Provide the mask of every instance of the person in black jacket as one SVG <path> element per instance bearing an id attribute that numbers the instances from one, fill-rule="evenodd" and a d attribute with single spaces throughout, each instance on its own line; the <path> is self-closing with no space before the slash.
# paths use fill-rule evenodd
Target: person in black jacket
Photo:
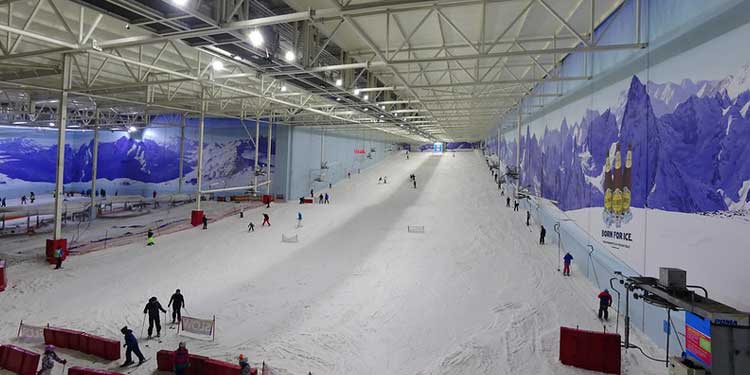
<path id="1" fill-rule="evenodd" d="M 167 312 L 161 305 L 157 299 L 157 297 L 151 297 L 148 302 L 144 309 L 144 314 L 148 313 L 149 319 L 148 338 L 151 338 L 154 326 L 156 326 L 156 337 L 160 337 L 161 326 L 159 313 L 161 312 L 165 313 Z"/>
<path id="2" fill-rule="evenodd" d="M 181 294 L 180 289 L 177 289 L 175 293 L 172 295 L 168 304 L 168 307 L 172 306 L 172 322 L 174 325 L 175 321 L 181 322 L 181 310 L 185 305 L 184 296 Z"/>

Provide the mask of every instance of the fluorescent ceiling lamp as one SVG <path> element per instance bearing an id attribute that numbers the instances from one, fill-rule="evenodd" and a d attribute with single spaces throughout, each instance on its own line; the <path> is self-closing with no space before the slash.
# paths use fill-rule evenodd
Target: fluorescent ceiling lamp
<path id="1" fill-rule="evenodd" d="M 50 122 L 48 125 L 51 127 L 54 127 L 55 125 L 55 123 L 54 122 Z"/>
<path id="2" fill-rule="evenodd" d="M 172 0 L 173 3 L 178 6 L 182 7 L 188 4 L 188 0 Z"/>
<path id="3" fill-rule="evenodd" d="M 261 47 L 264 43 L 264 38 L 261 32 L 257 29 L 255 29 L 248 35 L 250 42 L 252 46 L 257 48 Z"/>
<path id="4" fill-rule="evenodd" d="M 219 60 L 214 60 L 211 64 L 213 69 L 216 71 L 219 71 L 224 69 L 224 63 Z"/>
<path id="5" fill-rule="evenodd" d="M 287 87 L 284 85 L 281 86 L 281 91 L 284 92 L 288 91 L 287 90 Z"/>
<path id="6" fill-rule="evenodd" d="M 17 121 L 13 122 L 13 124 L 25 124 L 28 122 L 24 121 Z"/>
<path id="7" fill-rule="evenodd" d="M 365 94 L 363 98 L 365 100 L 369 100 L 369 95 L 367 94 Z"/>
<path id="8" fill-rule="evenodd" d="M 132 132 L 130 133 L 137 131 L 137 130 L 134 126 L 130 126 L 132 127 L 129 127 L 128 132 Z"/>
<path id="9" fill-rule="evenodd" d="M 285 60 L 290 63 L 295 61 L 296 60 L 296 56 L 294 52 L 290 50 L 285 53 Z"/>
<path id="10" fill-rule="evenodd" d="M 337 87 L 341 87 L 343 84 L 343 80 L 339 78 L 335 82 L 335 84 Z"/>
<path id="11" fill-rule="evenodd" d="M 361 92 L 360 89 L 357 88 L 356 90 L 355 88 L 353 92 L 355 96 L 359 96 L 360 92 Z"/>

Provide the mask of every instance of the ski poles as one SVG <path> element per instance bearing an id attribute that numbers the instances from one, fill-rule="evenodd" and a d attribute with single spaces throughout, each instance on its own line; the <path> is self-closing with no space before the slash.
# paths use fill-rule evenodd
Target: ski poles
<path id="1" fill-rule="evenodd" d="M 142 324 L 139 337 L 143 338 L 143 331 L 145 324 L 146 317 L 146 313 L 144 313 L 143 318 Z"/>

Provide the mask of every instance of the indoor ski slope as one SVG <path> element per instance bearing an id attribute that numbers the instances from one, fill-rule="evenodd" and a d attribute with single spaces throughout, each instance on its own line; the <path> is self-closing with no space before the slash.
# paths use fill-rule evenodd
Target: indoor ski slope
<path id="1" fill-rule="evenodd" d="M 13 342 L 19 321 L 78 329 L 110 337 L 120 337 L 119 328 L 126 324 L 140 333 L 144 305 L 150 296 L 157 296 L 165 307 L 172 292 L 179 287 L 186 297 L 187 316 L 217 317 L 216 342 L 179 338 L 171 328 L 162 330 L 163 342 L 141 340 L 141 347 L 148 358 L 162 348 L 175 349 L 179 340 L 186 340 L 191 352 L 232 361 L 242 352 L 257 363 L 263 360 L 282 374 L 463 374 L 581 374 L 589 372 L 563 366 L 557 361 L 559 325 L 601 330 L 601 324 L 595 316 L 597 291 L 573 269 L 573 276 L 565 279 L 557 271 L 557 245 L 538 246 L 538 228 L 532 225 L 533 233 L 524 225 L 525 214 L 504 207 L 482 157 L 473 151 L 454 155 L 412 154 L 410 161 L 397 154 L 382 163 L 333 186 L 330 205 L 297 205 L 295 201 L 245 213 L 245 218 L 233 217 L 210 225 L 208 230 L 195 229 L 157 238 L 157 246 L 132 245 L 70 258 L 62 271 L 53 271 L 39 261 L 20 264 L 8 269 L 10 287 L 0 295 L 0 342 Z M 667 369 L 631 351 L 624 356 L 624 367 L 627 374 L 663 374 Z M 61 355 L 74 363 L 110 369 L 117 364 L 92 363 L 92 358 L 61 349 Z M 281 243 L 282 234 L 299 234 L 299 244 Z M 156 364 L 153 360 L 132 373 L 152 374 Z M 272 227 L 260 228 L 262 211 L 270 213 Z M 425 225 L 425 234 L 407 233 L 407 225 Z M 655 354 L 656 350 L 638 335 L 634 340 Z M 298 209 L 304 215 L 303 228 L 295 229 Z M 416 173 L 418 188 L 413 190 L 408 174 Z M 256 224 L 256 232 L 248 233 L 246 227 L 250 219 Z M 379 176 L 388 176 L 388 184 L 377 184 Z M 39 351 L 40 345 L 25 345 Z"/>

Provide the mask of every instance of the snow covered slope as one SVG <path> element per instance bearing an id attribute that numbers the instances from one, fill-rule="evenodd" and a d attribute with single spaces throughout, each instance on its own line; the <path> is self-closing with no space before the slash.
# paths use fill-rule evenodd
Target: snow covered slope
<path id="1" fill-rule="evenodd" d="M 583 374 L 588 372 L 564 366 L 557 361 L 559 325 L 602 330 L 602 325 L 595 317 L 596 291 L 582 276 L 562 277 L 557 271 L 556 246 L 538 247 L 536 227 L 533 233 L 524 225 L 525 212 L 515 213 L 503 206 L 480 155 L 468 152 L 449 155 L 413 154 L 409 161 L 397 155 L 333 187 L 330 205 L 278 204 L 268 210 L 273 227 L 260 228 L 261 209 L 212 224 L 206 231 L 199 229 L 158 237 L 156 247 L 133 245 L 71 258 L 60 272 L 40 263 L 23 263 L 9 268 L 10 288 L 0 294 L 0 342 L 11 342 L 20 321 L 68 327 L 119 338 L 119 328 L 126 324 L 139 334 L 144 304 L 152 294 L 165 303 L 176 287 L 186 296 L 187 315 L 217 318 L 216 342 L 187 340 L 191 352 L 231 361 L 241 352 L 257 362 L 263 360 L 283 374 L 349 374 Z M 630 351 L 624 356 L 626 374 L 663 374 L 665 369 Z M 174 349 L 180 339 L 173 330 L 163 330 L 163 343 L 142 340 L 147 357 L 162 348 Z M 281 234 L 299 234 L 299 244 L 281 243 Z M 407 225 L 425 225 L 425 234 L 407 233 Z M 149 362 L 133 374 L 152 374 L 155 362 Z M 654 354 L 653 346 L 636 335 L 634 340 Z M 297 211 L 304 215 L 303 228 L 295 229 Z M 74 364 L 92 364 L 62 351 Z M 408 174 L 415 172 L 419 189 L 412 189 Z M 257 225 L 254 234 L 245 230 L 249 219 Z M 388 184 L 377 184 L 378 176 L 388 176 Z"/>

